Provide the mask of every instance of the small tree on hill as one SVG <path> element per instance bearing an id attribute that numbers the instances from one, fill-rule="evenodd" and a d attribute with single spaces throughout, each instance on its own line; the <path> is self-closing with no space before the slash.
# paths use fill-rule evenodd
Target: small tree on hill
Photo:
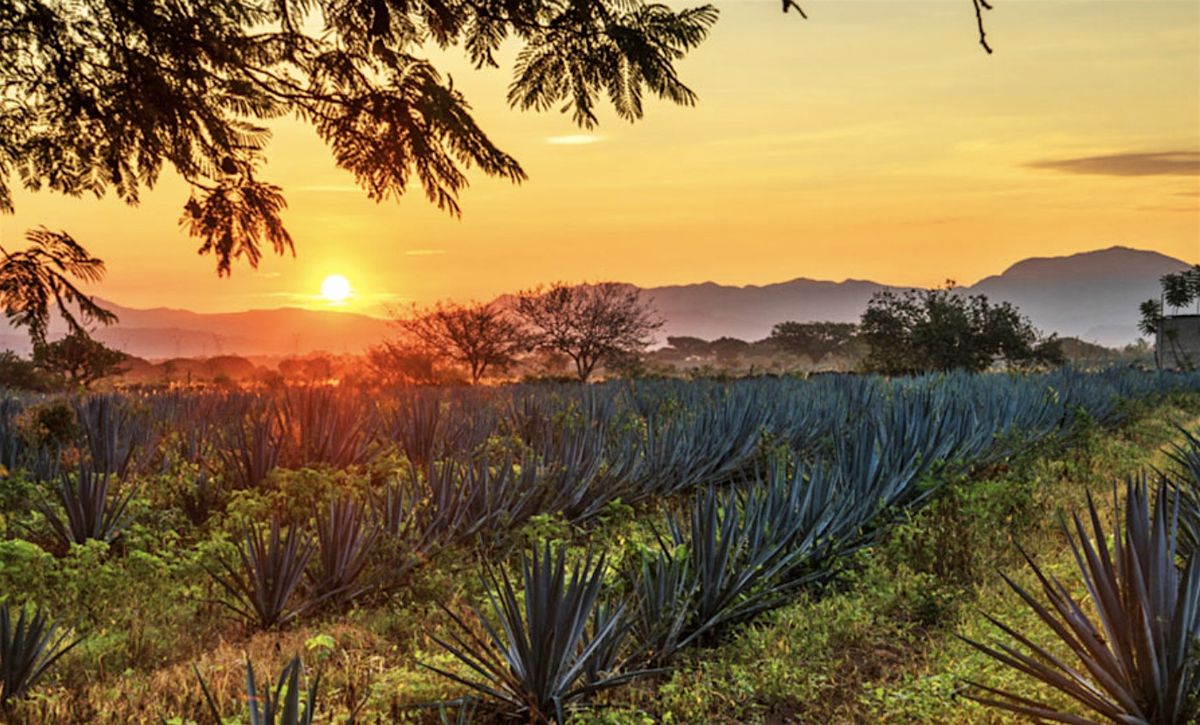
<path id="1" fill-rule="evenodd" d="M 867 370 L 892 375 L 955 370 L 982 371 L 999 359 L 1012 366 L 1063 364 L 1064 358 L 1058 340 L 1052 335 L 1044 339 L 1018 309 L 1006 302 L 991 304 L 985 295 L 965 295 L 958 293 L 951 282 L 944 288 L 898 292 L 887 290 L 874 294 L 861 318 L 860 333 L 869 350 L 863 364 Z"/>
<path id="2" fill-rule="evenodd" d="M 636 287 L 610 282 L 573 286 L 558 282 L 548 289 L 537 288 L 519 293 L 515 309 L 531 329 L 531 341 L 538 347 L 562 352 L 571 359 L 580 381 L 586 381 L 600 364 L 613 364 L 626 359 L 628 355 L 641 353 L 652 342 L 651 334 L 664 324 Z"/>
<path id="3" fill-rule="evenodd" d="M 445 302 L 423 308 L 413 307 L 395 322 L 403 333 L 420 348 L 430 351 L 434 356 L 464 366 L 468 372 L 473 385 L 490 371 L 502 371 L 508 369 L 515 361 L 518 354 L 529 348 L 529 337 L 521 323 L 512 312 L 495 303 L 477 303 L 457 304 Z"/>
<path id="4" fill-rule="evenodd" d="M 122 352 L 108 347 L 81 331 L 76 331 L 59 340 L 35 345 L 32 362 L 39 368 L 52 375 L 61 375 L 73 386 L 88 387 L 97 380 L 120 373 L 128 356 Z"/>

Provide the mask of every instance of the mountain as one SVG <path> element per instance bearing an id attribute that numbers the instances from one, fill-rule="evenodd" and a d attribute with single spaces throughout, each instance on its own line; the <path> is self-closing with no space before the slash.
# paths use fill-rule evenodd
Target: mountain
<path id="1" fill-rule="evenodd" d="M 1001 274 L 983 279 L 971 287 L 971 291 L 986 294 L 989 299 L 1009 301 L 1020 309 L 1041 329 L 1110 346 L 1124 345 L 1138 337 L 1138 305 L 1145 300 L 1160 297 L 1159 277 L 1191 266 L 1181 260 L 1154 252 L 1120 247 L 1060 257 L 1026 259 L 1011 266 Z"/>
<path id="2" fill-rule="evenodd" d="M 1009 301 L 1021 309 L 1040 330 L 1112 347 L 1124 345 L 1137 339 L 1138 304 L 1158 295 L 1160 276 L 1189 267 L 1184 261 L 1154 252 L 1120 247 L 1065 256 L 1026 259 L 963 290 L 969 293 L 984 293 L 993 301 Z M 356 353 L 391 334 L 386 321 L 362 314 L 289 308 L 228 313 L 201 313 L 169 308 L 135 309 L 99 301 L 120 316 L 120 324 L 96 331 L 101 341 L 140 357 L 155 359 L 227 355 L 270 356 L 297 355 L 319 350 L 334 353 Z M 767 336 L 773 325 L 784 320 L 856 322 L 872 294 L 888 287 L 879 283 L 854 279 L 836 282 L 799 278 L 776 284 L 738 287 L 708 283 L 648 288 L 644 291 L 667 321 L 660 336 L 692 336 L 708 339 L 730 336 L 752 341 Z M 27 353 L 29 343 L 23 332 L 0 325 L 0 346 Z"/>
<path id="3" fill-rule="evenodd" d="M 1187 268 L 1188 263 L 1159 253 L 1117 246 L 1106 249 L 1059 257 L 1031 258 L 1018 262 L 1000 274 L 988 277 L 963 291 L 984 294 L 992 301 L 1009 301 L 1018 307 L 1041 330 L 1108 346 L 1122 346 L 1137 339 L 1138 304 L 1158 296 L 1160 276 Z M 848 280 L 838 283 L 800 278 L 775 285 L 738 287 L 722 286 L 711 283 L 653 288 L 645 290 L 667 321 L 662 336 L 686 335 L 711 339 L 725 335 L 750 340 L 764 338 L 775 323 L 786 320 L 856 322 L 873 292 L 889 288 L 874 282 Z"/>
<path id="4" fill-rule="evenodd" d="M 358 313 L 312 310 L 291 307 L 228 313 L 202 313 L 170 308 L 136 309 L 98 299 L 98 303 L 117 314 L 120 322 L 110 327 L 98 329 L 92 334 L 106 344 L 139 357 L 153 359 L 188 357 L 209 357 L 231 354 L 261 356 L 301 355 L 318 350 L 334 353 L 359 353 L 367 346 L 390 335 L 388 322 Z M 0 346 L 28 353 L 29 343 L 23 332 L 0 327 Z M 51 327 L 51 337 L 57 336 L 65 329 L 61 322 Z"/>
<path id="5" fill-rule="evenodd" d="M 657 287 L 644 290 L 666 322 L 661 336 L 692 336 L 710 340 L 724 336 L 754 341 L 767 336 L 774 324 L 785 320 L 857 322 L 872 294 L 888 287 L 874 282 L 855 280 L 835 282 L 800 278 L 771 285 L 738 287 L 717 285 L 711 282 L 689 285 Z"/>

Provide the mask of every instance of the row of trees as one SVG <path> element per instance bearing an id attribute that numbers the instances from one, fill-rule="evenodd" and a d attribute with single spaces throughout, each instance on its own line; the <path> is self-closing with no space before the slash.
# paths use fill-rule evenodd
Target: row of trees
<path id="1" fill-rule="evenodd" d="M 541 350 L 572 366 L 577 379 L 587 381 L 598 368 L 628 369 L 634 366 L 663 322 L 635 287 L 614 283 L 572 286 L 561 283 L 549 287 L 528 290 L 507 301 L 413 307 L 395 318 L 398 338 L 371 349 L 367 361 L 378 379 L 388 383 L 436 381 L 438 371 L 448 365 L 462 369 L 473 384 L 490 374 L 506 373 L 526 354 Z M 992 303 L 983 295 L 961 295 L 952 282 L 941 288 L 875 293 L 859 323 L 785 321 L 776 325 L 768 338 L 755 344 L 730 338 L 710 342 L 690 337 L 668 337 L 669 348 L 683 355 L 734 358 L 753 349 L 807 357 L 817 364 L 834 355 L 857 358 L 862 371 L 898 375 L 958 369 L 982 371 L 997 363 L 1020 368 L 1062 364 L 1065 359 L 1061 343 L 1055 336 L 1043 336 L 1009 303 Z"/>
<path id="2" fill-rule="evenodd" d="M 619 283 L 572 285 L 558 283 L 521 292 L 509 301 L 413 307 L 395 319 L 400 336 L 371 350 L 366 361 L 385 383 L 435 381 L 438 365 L 461 366 L 474 384 L 490 373 L 505 373 L 523 355 L 537 350 L 569 360 L 578 379 L 586 382 L 599 367 L 624 367 L 638 360 L 663 322 L 637 288 Z M 826 322 L 784 322 L 776 325 L 766 342 L 778 350 L 806 355 L 819 364 L 826 356 L 856 347 L 864 350 L 863 369 L 893 375 L 952 369 L 983 370 L 1000 360 L 1012 367 L 1062 363 L 1062 344 L 1053 336 L 1044 339 L 1010 303 L 991 304 L 984 295 L 962 295 L 951 282 L 942 288 L 896 292 L 885 290 L 873 295 L 859 324 Z M 110 324 L 117 318 L 75 287 L 74 280 L 97 281 L 104 275 L 103 261 L 92 257 L 68 235 L 42 229 L 29 233 L 29 248 L 11 254 L 0 247 L 0 304 L 11 323 L 27 328 L 35 349 L 31 369 L 22 372 L 14 355 L 4 363 L 14 376 L 44 372 L 83 386 L 117 371 L 126 356 L 91 339 L 82 322 Z M 1178 309 L 1200 299 L 1200 267 L 1163 278 L 1163 302 L 1143 304 L 1143 330 L 1153 333 L 1160 323 L 1163 303 Z M 45 340 L 54 307 L 68 324 L 69 336 L 52 344 Z M 687 338 L 674 338 L 668 342 L 683 344 Z"/>
<path id="3" fill-rule="evenodd" d="M 558 283 L 521 292 L 512 300 L 458 304 L 445 302 L 426 307 L 413 307 L 394 316 L 398 337 L 368 351 L 368 363 L 386 383 L 433 380 L 438 366 L 448 364 L 463 368 L 473 384 L 488 375 L 508 371 L 523 354 L 540 351 L 568 359 L 580 381 L 587 381 L 599 367 L 616 367 L 641 354 L 651 343 L 653 333 L 664 323 L 637 288 L 619 283 L 572 285 Z"/>

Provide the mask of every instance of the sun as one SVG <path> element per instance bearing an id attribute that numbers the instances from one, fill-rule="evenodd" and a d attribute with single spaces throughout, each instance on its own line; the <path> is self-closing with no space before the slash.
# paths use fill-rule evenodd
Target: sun
<path id="1" fill-rule="evenodd" d="M 353 296 L 353 289 L 349 281 L 345 276 L 338 274 L 334 274 L 325 277 L 321 284 L 321 296 L 334 305 L 340 305 L 344 303 Z"/>

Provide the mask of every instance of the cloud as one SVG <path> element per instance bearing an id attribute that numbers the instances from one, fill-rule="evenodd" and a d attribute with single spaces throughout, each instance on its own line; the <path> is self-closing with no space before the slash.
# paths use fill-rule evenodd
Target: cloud
<path id="1" fill-rule="evenodd" d="M 1076 174 L 1118 176 L 1139 176 L 1172 175 L 1195 176 L 1200 175 L 1200 151 L 1175 150 L 1154 152 L 1132 152 L 1076 158 L 1040 160 L 1028 163 L 1028 167 Z"/>
<path id="2" fill-rule="evenodd" d="M 573 134 L 575 135 L 552 136 L 545 139 L 546 143 L 553 145 L 583 145 L 601 142 L 605 140 L 604 136 L 589 134 Z"/>

